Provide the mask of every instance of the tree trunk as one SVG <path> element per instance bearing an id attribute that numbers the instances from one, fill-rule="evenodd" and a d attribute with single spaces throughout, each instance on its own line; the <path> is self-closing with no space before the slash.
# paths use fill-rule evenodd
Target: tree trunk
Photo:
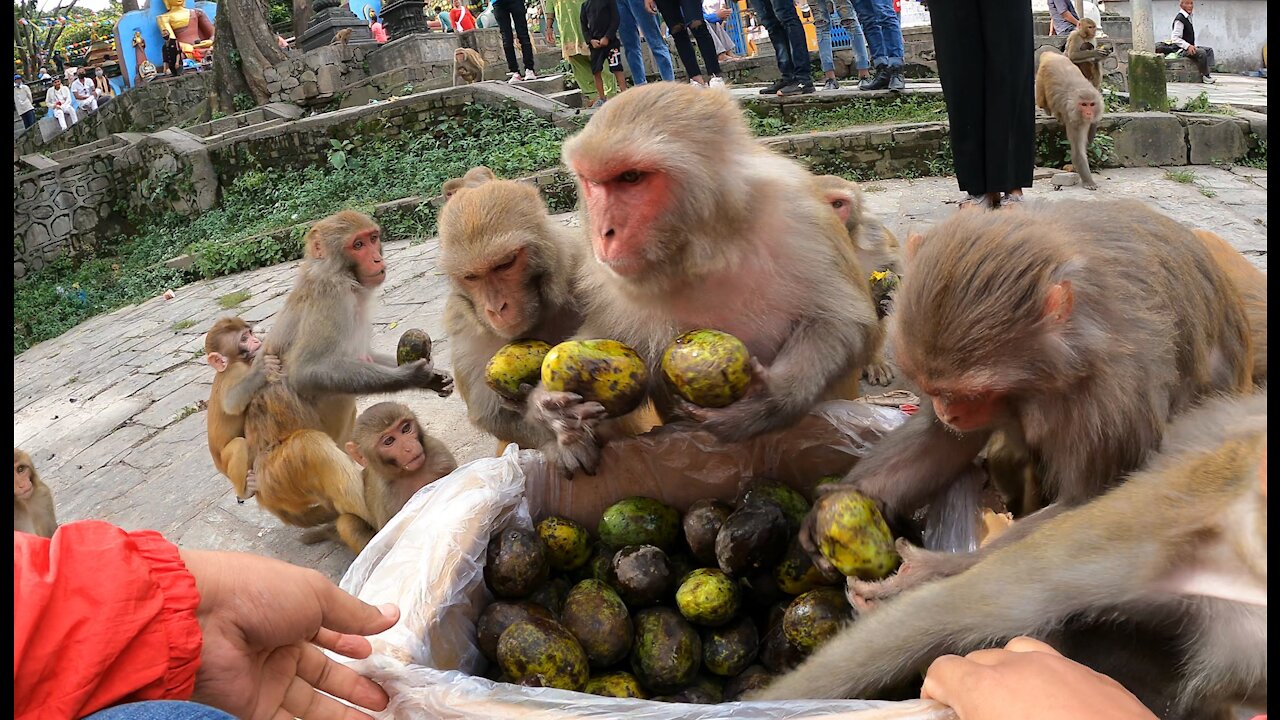
<path id="1" fill-rule="evenodd" d="M 138 0 L 121 0 L 122 4 L 122 13 L 139 10 L 140 8 Z"/>
<path id="2" fill-rule="evenodd" d="M 296 43 L 300 43 L 302 37 L 313 14 L 312 3 L 308 0 L 292 0 L 293 22 L 293 32 Z"/>
<path id="3" fill-rule="evenodd" d="M 268 20 L 267 8 L 263 0 L 220 0 L 215 25 L 215 45 L 212 80 L 209 91 L 209 106 L 211 111 L 236 112 L 235 98 L 239 95 L 248 95 L 256 105 L 266 104 L 270 96 L 264 75 L 265 70 L 284 60 L 285 55 L 278 45 Z"/>

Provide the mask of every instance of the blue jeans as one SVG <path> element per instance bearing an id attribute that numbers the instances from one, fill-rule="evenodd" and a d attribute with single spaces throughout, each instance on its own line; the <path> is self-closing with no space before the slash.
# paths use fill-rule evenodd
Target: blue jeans
<path id="1" fill-rule="evenodd" d="M 773 46 L 777 63 L 781 74 L 781 79 L 789 83 L 808 84 L 812 82 L 810 75 L 810 63 L 807 42 L 801 20 L 794 4 L 791 0 L 750 0 L 750 4 L 767 33 Z"/>
<path id="2" fill-rule="evenodd" d="M 814 16 L 814 24 L 817 32 L 821 65 L 824 72 L 834 71 L 834 62 L 830 31 L 831 15 L 833 10 L 839 22 L 849 35 L 855 59 L 855 65 L 858 70 L 868 70 L 871 66 L 867 43 L 862 28 L 852 8 L 852 0 L 814 0 L 818 11 Z"/>
<path id="3" fill-rule="evenodd" d="M 83 720 L 234 720 L 233 716 L 215 708 L 194 703 L 177 701 L 145 701 L 121 705 L 105 709 L 88 716 Z"/>
<path id="4" fill-rule="evenodd" d="M 645 8 L 643 0 L 617 0 L 619 16 L 618 36 L 635 86 L 647 83 L 644 59 L 641 44 L 640 33 L 644 35 L 644 40 L 650 47 L 658 73 L 663 81 L 673 81 L 675 76 L 672 57 L 668 46 L 662 34 L 657 15 L 649 13 Z"/>
<path id="5" fill-rule="evenodd" d="M 904 51 L 899 17 L 893 9 L 892 0 L 852 0 L 856 14 L 863 27 L 874 64 L 892 67 L 902 67 Z"/>

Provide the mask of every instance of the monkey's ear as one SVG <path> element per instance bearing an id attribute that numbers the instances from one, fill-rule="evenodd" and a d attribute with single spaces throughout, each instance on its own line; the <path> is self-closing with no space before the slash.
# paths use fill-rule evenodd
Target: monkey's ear
<path id="1" fill-rule="evenodd" d="M 308 241 L 308 253 L 311 258 L 316 259 L 325 259 L 325 254 L 323 244 L 320 239 L 317 237 Z"/>
<path id="2" fill-rule="evenodd" d="M 223 354 L 216 352 L 211 352 L 206 357 L 206 362 L 218 373 L 225 371 L 228 365 L 228 360 Z"/>
<path id="3" fill-rule="evenodd" d="M 912 259 L 917 253 L 924 239 L 922 233 L 914 232 L 908 235 L 905 247 L 907 259 Z"/>
<path id="4" fill-rule="evenodd" d="M 366 460 L 355 442 L 347 441 L 344 446 L 347 453 L 355 462 L 363 468 L 367 466 Z"/>
<path id="5" fill-rule="evenodd" d="M 1074 299 L 1073 291 L 1069 280 L 1063 280 L 1050 287 L 1045 303 L 1043 317 L 1055 323 L 1060 324 L 1066 321 L 1072 314 Z"/>

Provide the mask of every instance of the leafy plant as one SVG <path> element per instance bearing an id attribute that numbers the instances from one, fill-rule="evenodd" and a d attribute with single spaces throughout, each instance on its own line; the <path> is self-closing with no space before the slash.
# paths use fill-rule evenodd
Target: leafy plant
<path id="1" fill-rule="evenodd" d="M 853 98 L 838 107 L 805 109 L 795 113 L 789 122 L 773 117 L 748 117 L 754 134 L 762 136 L 829 130 L 864 125 L 915 122 L 932 122 L 946 119 L 945 101 L 933 97 L 913 95 L 897 97 L 889 101 L 872 98 Z"/>
<path id="2" fill-rule="evenodd" d="M 185 320 L 178 321 L 172 324 L 171 329 L 176 332 L 178 332 L 192 327 L 196 324 L 194 319 L 183 319 Z"/>
<path id="3" fill-rule="evenodd" d="M 245 112 L 253 109 L 257 104 L 251 95 L 244 93 L 238 93 L 232 98 L 234 106 L 238 112 Z"/>
<path id="4" fill-rule="evenodd" d="M 217 299 L 219 306 L 223 309 L 231 309 L 241 304 L 253 295 L 245 290 L 239 290 L 222 296 Z"/>
<path id="5" fill-rule="evenodd" d="M 1181 108 L 1182 111 L 1202 113 L 1209 112 L 1211 105 L 1207 92 L 1202 91 L 1196 97 L 1188 99 Z"/>
<path id="6" fill-rule="evenodd" d="M 1190 184 L 1194 183 L 1197 177 L 1193 170 L 1167 170 L 1165 174 L 1166 178 L 1175 182 L 1185 184 Z"/>
<path id="7" fill-rule="evenodd" d="M 1267 170 L 1267 140 L 1260 138 L 1255 134 L 1251 133 L 1250 138 L 1251 146 L 1245 157 L 1240 162 L 1241 165 L 1263 170 Z"/>
<path id="8" fill-rule="evenodd" d="M 1200 193 L 1207 198 L 1213 198 L 1217 196 L 1217 192 L 1210 188 L 1206 187 L 1200 187 Z"/>
<path id="9" fill-rule="evenodd" d="M 330 139 L 329 142 L 332 149 L 328 153 L 328 161 L 330 165 L 339 170 L 356 167 L 355 163 L 349 159 L 349 154 L 355 149 L 353 143 L 349 140 L 342 140 Z"/>

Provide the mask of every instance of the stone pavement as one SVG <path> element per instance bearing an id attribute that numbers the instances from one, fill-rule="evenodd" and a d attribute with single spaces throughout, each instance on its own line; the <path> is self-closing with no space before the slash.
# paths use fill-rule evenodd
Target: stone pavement
<path id="1" fill-rule="evenodd" d="M 1211 103 L 1217 105 L 1230 105 L 1241 108 L 1251 109 L 1265 113 L 1267 106 L 1267 79 L 1221 73 L 1214 73 L 1213 78 L 1217 81 L 1213 84 L 1171 82 L 1167 84 L 1167 91 L 1171 101 L 1177 106 L 1182 106 L 1189 100 L 1198 97 L 1202 92 L 1206 93 Z"/>
<path id="2" fill-rule="evenodd" d="M 237 506 L 228 482 L 213 468 L 205 438 L 206 415 L 198 406 L 207 398 L 213 372 L 203 363 L 202 334 L 220 314 L 217 298 L 240 290 L 253 294 L 233 311 L 264 327 L 267 333 L 292 283 L 297 262 L 176 288 L 175 300 L 155 299 L 92 319 L 60 337 L 40 344 L 14 359 L 15 445 L 30 452 L 42 477 L 52 489 L 61 521 L 100 517 L 131 529 L 154 527 L 184 546 L 256 552 L 317 568 L 336 580 L 353 557 L 332 541 L 307 547 L 298 541 L 302 530 L 286 527 L 251 501 Z M 1099 173 L 1100 192 L 1075 187 L 1054 191 L 1047 179 L 1038 180 L 1028 197 L 1081 202 L 1081 219 L 1088 219 L 1088 203 L 1111 197 L 1140 198 L 1196 227 L 1213 228 L 1264 270 L 1266 266 L 1266 171 L 1195 167 L 1193 184 L 1177 183 L 1157 168 L 1107 170 Z M 390 353 L 405 328 L 424 328 L 436 339 L 438 361 L 447 368 L 450 350 L 441 321 L 446 282 L 437 269 L 438 244 L 433 240 L 417 244 L 388 244 L 389 276 L 376 311 L 374 343 L 377 350 Z M 902 238 L 952 213 L 959 195 L 953 178 L 878 181 L 866 184 L 867 205 Z M 464 462 L 493 453 L 494 441 L 469 426 L 460 397 L 443 400 L 423 391 L 397 395 L 417 412 L 426 426 Z M 360 402 L 361 409 L 384 398 L 370 397 Z"/>

